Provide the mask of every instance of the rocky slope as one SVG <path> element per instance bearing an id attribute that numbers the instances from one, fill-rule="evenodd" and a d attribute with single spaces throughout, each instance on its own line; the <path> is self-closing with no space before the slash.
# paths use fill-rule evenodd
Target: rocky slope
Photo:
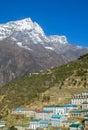
<path id="1" fill-rule="evenodd" d="M 23 49 L 25 48 L 20 47 L 16 44 L 12 44 L 8 42 L 2 41 L 0 41 L 0 85 L 3 85 L 11 81 L 20 77 L 22 77 L 29 74 L 30 73 L 35 73 L 41 71 L 39 70 L 44 70 L 51 67 L 52 66 L 57 66 L 59 62 L 59 66 L 60 65 L 63 63 L 65 63 L 62 56 L 60 55 L 58 55 L 54 52 L 50 51 L 50 52 L 41 48 L 37 48 L 37 47 L 35 48 L 40 49 L 39 53 L 38 54 L 38 50 L 33 53 L 28 50 Z"/>

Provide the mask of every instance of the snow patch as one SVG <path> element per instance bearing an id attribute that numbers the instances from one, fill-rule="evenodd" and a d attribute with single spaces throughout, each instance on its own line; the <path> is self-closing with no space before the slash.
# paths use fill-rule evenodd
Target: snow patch
<path id="1" fill-rule="evenodd" d="M 22 42 L 15 43 L 17 44 L 17 45 L 30 51 L 34 51 L 32 49 L 26 46 L 24 46 L 23 47 Z"/>
<path id="2" fill-rule="evenodd" d="M 64 36 L 53 35 L 48 37 L 51 43 L 52 42 L 64 44 L 67 44 L 68 42 L 66 37 Z"/>
<path id="3" fill-rule="evenodd" d="M 30 51 L 34 51 L 32 49 L 27 47 L 28 46 L 24 46 L 22 47 Z"/>
<path id="4" fill-rule="evenodd" d="M 80 46 L 77 46 L 78 49 L 82 49 L 84 47 Z"/>
<path id="5" fill-rule="evenodd" d="M 45 47 L 45 48 L 50 50 L 54 50 L 54 48 L 50 47 Z"/>
<path id="6" fill-rule="evenodd" d="M 17 42 L 18 47 L 19 46 L 22 46 L 22 42 Z"/>

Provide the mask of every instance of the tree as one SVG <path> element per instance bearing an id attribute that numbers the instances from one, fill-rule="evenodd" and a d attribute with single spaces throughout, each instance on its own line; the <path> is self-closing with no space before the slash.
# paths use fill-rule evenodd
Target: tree
<path id="1" fill-rule="evenodd" d="M 0 121 L 2 119 L 2 115 L 0 115 Z"/>
<path id="2" fill-rule="evenodd" d="M 17 130 L 19 129 L 15 128 L 15 126 L 12 126 L 8 129 L 11 130 Z"/>
<path id="3" fill-rule="evenodd" d="M 48 95 L 43 95 L 42 103 L 43 102 L 49 102 L 50 100 L 50 96 Z"/>

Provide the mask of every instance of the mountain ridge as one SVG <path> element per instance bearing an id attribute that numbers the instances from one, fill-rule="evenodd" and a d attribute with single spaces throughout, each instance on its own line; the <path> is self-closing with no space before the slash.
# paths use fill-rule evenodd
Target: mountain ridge
<path id="1" fill-rule="evenodd" d="M 20 78 L 20 76 L 24 76 L 30 73 L 33 73 L 46 70 L 52 67 L 60 66 L 61 65 L 66 64 L 71 61 L 75 60 L 81 56 L 82 55 L 88 53 L 88 48 L 79 47 L 75 45 L 68 43 L 66 36 L 62 35 L 62 36 L 55 35 L 51 36 L 46 36 L 43 30 L 37 23 L 32 21 L 30 18 L 26 18 L 26 19 L 15 21 L 9 22 L 5 24 L 0 24 L 0 45 L 1 53 L 3 49 L 4 50 L 3 53 L 0 54 L 0 85 L 2 85 L 15 79 Z M 20 53 L 18 57 L 20 58 L 17 58 L 16 54 Z M 3 47 L 2 45 L 3 43 Z M 10 68 L 11 66 L 11 70 Z"/>

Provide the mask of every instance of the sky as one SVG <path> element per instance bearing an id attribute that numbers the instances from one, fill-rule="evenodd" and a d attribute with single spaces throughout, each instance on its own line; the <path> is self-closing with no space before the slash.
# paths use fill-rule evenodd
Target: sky
<path id="1" fill-rule="evenodd" d="M 0 24 L 5 23 L 11 21 L 19 20 L 30 17 L 32 20 L 37 22 L 43 29 L 46 35 L 64 35 L 66 36 L 69 43 L 81 46 L 88 47 L 88 0 L 0 0 Z"/>

